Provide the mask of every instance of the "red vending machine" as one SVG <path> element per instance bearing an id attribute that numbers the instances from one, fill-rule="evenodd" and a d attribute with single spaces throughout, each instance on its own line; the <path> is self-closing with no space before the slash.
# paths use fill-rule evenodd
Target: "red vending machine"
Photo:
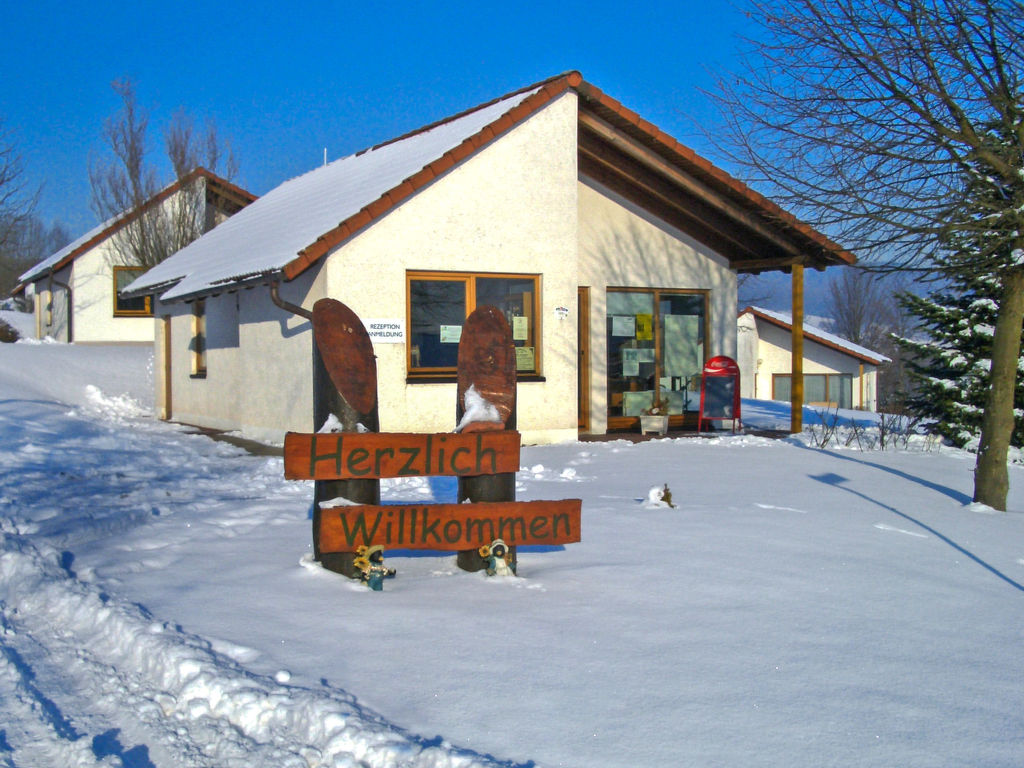
<path id="1" fill-rule="evenodd" d="M 716 356 L 707 361 L 702 372 L 702 377 L 698 431 L 704 431 L 704 421 L 721 420 L 731 420 L 733 432 L 737 431 L 740 425 L 740 371 L 735 361 L 727 356 Z"/>

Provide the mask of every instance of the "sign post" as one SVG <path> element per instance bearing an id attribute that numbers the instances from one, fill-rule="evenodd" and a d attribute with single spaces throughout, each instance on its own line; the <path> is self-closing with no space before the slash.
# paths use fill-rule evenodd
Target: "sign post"
<path id="1" fill-rule="evenodd" d="M 312 316 L 313 336 L 313 414 L 314 430 L 339 429 L 343 433 L 358 434 L 360 429 L 376 432 L 378 427 L 376 363 L 371 342 L 361 321 L 350 308 L 335 299 L 321 299 L 314 304 Z M 380 502 L 379 479 L 352 476 L 348 477 L 328 477 L 315 480 L 312 518 L 314 557 L 327 569 L 356 579 L 359 575 L 352 553 L 324 550 L 320 541 L 322 504 L 341 497 L 357 503 L 376 504 Z"/>
<path id="2" fill-rule="evenodd" d="M 511 434 L 516 428 L 516 355 L 511 329 L 504 315 L 496 307 L 484 305 L 476 309 L 467 319 L 459 345 L 456 409 L 456 422 L 463 434 L 477 432 L 484 434 Z M 518 465 L 509 471 L 491 474 L 460 477 L 458 481 L 458 500 L 472 502 L 510 502 L 515 500 L 515 472 L 519 469 Z M 457 563 L 460 568 L 471 572 L 485 569 L 486 563 L 476 546 L 458 551 Z M 509 544 L 508 559 L 510 564 L 517 562 L 515 544 Z M 490 544 L 493 538 L 483 543 Z"/>

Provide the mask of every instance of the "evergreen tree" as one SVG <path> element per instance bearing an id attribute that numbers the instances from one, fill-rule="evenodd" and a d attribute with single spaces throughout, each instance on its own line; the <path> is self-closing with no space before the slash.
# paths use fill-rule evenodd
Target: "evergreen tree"
<path id="1" fill-rule="evenodd" d="M 954 269 L 947 284 L 925 297 L 906 292 L 899 295 L 900 304 L 919 321 L 919 328 L 928 338 L 897 338 L 896 342 L 907 354 L 913 387 L 906 404 L 911 412 L 930 420 L 929 429 L 958 446 L 976 450 L 989 387 L 992 339 L 1002 289 L 997 279 L 991 275 L 971 275 Z M 1024 449 L 1024 375 L 1017 379 L 1014 402 L 1015 422 L 1010 444 Z M 1019 369 L 1024 372 L 1024 355 Z"/>
<path id="2" fill-rule="evenodd" d="M 958 446 L 977 450 L 982 431 L 982 422 L 992 384 L 993 343 L 1000 302 L 1004 299 L 1006 287 L 1002 278 L 1011 270 L 1021 270 L 1022 252 L 992 238 L 991 231 L 1016 226 L 1019 211 L 1007 208 L 1007 201 L 1024 200 L 1024 181 L 1007 182 L 994 173 L 983 149 L 1014 147 L 1019 154 L 1020 138 L 1014 129 L 992 122 L 982 140 L 983 148 L 968 161 L 970 171 L 962 201 L 950 211 L 948 226 L 940 237 L 945 253 L 935 261 L 945 280 L 943 286 L 924 298 L 904 292 L 900 298 L 902 305 L 918 318 L 930 339 L 926 341 L 904 338 L 898 341 L 914 358 L 910 373 L 917 387 L 908 402 L 914 413 L 936 420 L 932 429 Z M 1024 445 L 1024 345 L 1024 329 L 1013 388 L 1013 425 L 1010 444 L 1021 449 Z"/>

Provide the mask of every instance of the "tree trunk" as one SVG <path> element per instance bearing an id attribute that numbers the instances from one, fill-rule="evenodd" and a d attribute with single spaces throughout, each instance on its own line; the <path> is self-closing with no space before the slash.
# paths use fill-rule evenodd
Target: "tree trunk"
<path id="1" fill-rule="evenodd" d="M 990 380 L 990 387 L 982 424 L 975 475 L 974 501 L 985 504 L 997 510 L 1005 511 L 1009 486 L 1007 463 L 1008 451 L 1014 425 L 1014 394 L 1020 356 L 1022 327 L 1024 323 L 1024 270 L 1018 268 L 1010 271 L 1004 276 L 1003 295 L 999 308 L 992 346 Z"/>

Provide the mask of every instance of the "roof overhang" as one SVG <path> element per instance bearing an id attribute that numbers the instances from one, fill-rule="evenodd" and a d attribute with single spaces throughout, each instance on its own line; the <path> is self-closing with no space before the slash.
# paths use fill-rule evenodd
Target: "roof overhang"
<path id="1" fill-rule="evenodd" d="M 703 243 L 727 259 L 733 270 L 752 273 L 770 270 L 788 270 L 796 263 L 819 270 L 832 265 L 849 265 L 856 262 L 854 255 L 700 156 L 584 80 L 576 88 L 580 98 L 578 140 L 579 174 L 600 184 Z"/>

